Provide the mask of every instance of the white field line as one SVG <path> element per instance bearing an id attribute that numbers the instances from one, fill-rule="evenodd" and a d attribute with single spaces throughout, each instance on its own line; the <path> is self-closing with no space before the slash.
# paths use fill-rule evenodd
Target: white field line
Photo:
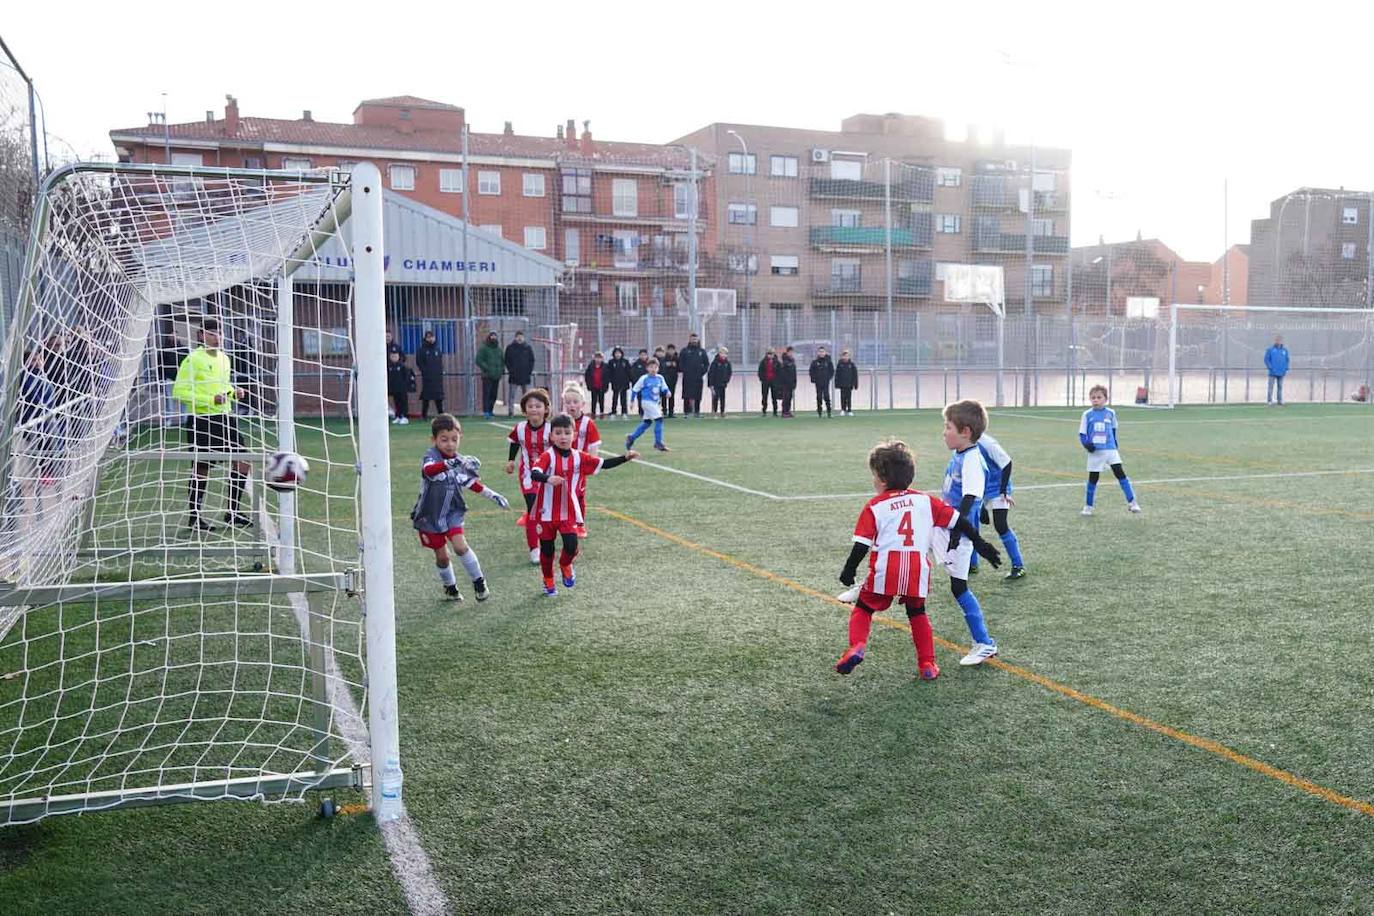
<path id="1" fill-rule="evenodd" d="M 397 881 L 401 888 L 411 912 L 417 916 L 438 916 L 452 912 L 449 903 L 435 876 L 433 867 L 408 812 L 404 811 L 399 820 L 378 824 Z M 346 686 L 346 681 L 339 668 L 331 645 L 325 645 L 326 682 L 331 704 L 338 714 L 334 717 L 341 737 L 354 761 L 369 760 L 370 746 L 360 712 Z M 291 593 L 289 598 L 304 640 L 309 641 L 309 604 L 305 594 Z M 261 514 L 262 527 L 270 544 L 279 548 L 278 532 L 274 520 L 264 507 Z"/>
<path id="2" fill-rule="evenodd" d="M 1237 418 L 1202 418 L 1159 420 L 1141 420 L 1131 419 L 1129 426 L 1148 425 L 1212 424 L 1307 422 L 1332 419 L 1351 420 L 1351 413 L 1358 413 L 1352 409 L 1349 413 L 1343 414 L 1325 414 L 1301 416 L 1273 416 Z M 1025 419 L 1052 422 L 1079 423 L 1082 419 L 1075 417 L 1064 417 L 1001 411 L 989 411 L 990 416 L 1014 419 Z M 1370 411 L 1363 419 L 1374 419 L 1374 411 Z"/>

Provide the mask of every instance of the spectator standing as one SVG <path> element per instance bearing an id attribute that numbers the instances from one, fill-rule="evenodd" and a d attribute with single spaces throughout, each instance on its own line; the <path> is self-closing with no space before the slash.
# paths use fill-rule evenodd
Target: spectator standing
<path id="1" fill-rule="evenodd" d="M 783 352 L 780 362 L 778 382 L 781 391 L 782 405 L 782 417 L 787 418 L 793 417 L 793 402 L 797 380 L 797 370 L 794 347 L 788 346 Z"/>
<path id="2" fill-rule="evenodd" d="M 725 413 L 725 392 L 733 373 L 733 368 L 728 358 L 728 348 L 721 346 L 717 351 L 708 371 L 707 382 L 712 394 L 711 415 L 718 414 L 723 418 Z"/>
<path id="3" fill-rule="evenodd" d="M 839 392 L 841 411 L 842 416 L 853 416 L 852 407 L 852 398 L 854 390 L 858 388 L 858 375 L 857 366 L 852 362 L 849 349 L 843 349 L 835 369 L 834 383 Z"/>
<path id="4" fill-rule="evenodd" d="M 780 365 L 773 348 L 768 347 L 758 366 L 758 376 L 761 388 L 761 404 L 763 416 L 767 416 L 770 400 L 772 404 L 773 415 L 778 416 L 778 377 L 780 369 Z"/>
<path id="5" fill-rule="evenodd" d="M 505 348 L 504 361 L 507 374 L 508 392 L 507 404 L 508 414 L 513 414 L 513 405 L 520 400 L 531 386 L 535 362 L 534 350 L 526 341 L 524 331 L 516 330 L 512 342 Z"/>
<path id="6" fill-rule="evenodd" d="M 436 415 L 444 413 L 444 385 L 443 354 L 437 343 L 436 333 L 432 330 L 425 330 L 422 342 L 415 355 L 415 363 L 420 375 L 421 383 L 421 419 L 428 419 L 428 409 L 431 402 L 435 405 Z"/>
<path id="7" fill-rule="evenodd" d="M 394 352 L 400 355 L 404 361 L 405 352 L 399 343 L 395 341 L 393 332 L 389 329 L 385 332 L 386 346 L 388 355 Z"/>
<path id="8" fill-rule="evenodd" d="M 650 357 L 647 349 L 641 348 L 638 352 L 637 359 L 630 365 L 630 379 L 633 395 L 633 387 L 642 377 L 648 373 L 648 364 Z M 638 415 L 642 417 L 644 413 L 642 400 L 631 397 L 637 404 Z"/>
<path id="9" fill-rule="evenodd" d="M 815 357 L 809 367 L 809 377 L 815 387 L 816 397 L 816 406 L 818 417 L 822 416 L 822 403 L 824 404 L 825 416 L 832 416 L 831 407 L 830 386 L 835 374 L 835 368 L 826 347 L 819 346 Z"/>
<path id="10" fill-rule="evenodd" d="M 590 396 L 591 414 L 594 419 L 602 419 L 605 415 L 605 397 L 606 391 L 610 384 L 610 371 L 605 362 L 603 353 L 598 350 L 584 372 L 584 381 Z"/>
<path id="11" fill-rule="evenodd" d="M 1289 352 L 1284 345 L 1282 335 L 1276 335 L 1272 346 L 1265 351 L 1264 362 L 1268 372 L 1267 397 L 1266 404 L 1271 405 L 1275 403 L 1275 393 L 1277 388 L 1277 404 L 1283 407 L 1283 386 L 1284 378 L 1289 369 L 1290 361 Z"/>
<path id="12" fill-rule="evenodd" d="M 416 388 L 415 372 L 406 364 L 400 351 L 393 351 L 388 354 L 387 377 L 388 394 L 393 399 L 393 425 L 408 425 L 408 394 Z"/>
<path id="13" fill-rule="evenodd" d="M 676 408 L 677 388 L 680 371 L 679 355 L 675 346 L 669 343 L 660 359 L 660 372 L 669 389 L 665 402 L 665 416 L 671 418 L 676 416 L 675 406 Z"/>
<path id="14" fill-rule="evenodd" d="M 628 391 L 632 383 L 630 362 L 625 359 L 623 348 L 615 347 L 612 351 L 612 357 L 606 364 L 609 370 L 609 381 L 612 393 L 611 414 L 614 418 L 618 407 L 622 417 L 628 417 Z"/>
<path id="15" fill-rule="evenodd" d="M 504 355 L 499 343 L 499 339 L 496 331 L 490 331 L 487 336 L 485 342 L 476 355 L 476 363 L 481 376 L 483 397 L 482 402 L 483 416 L 488 419 L 492 418 L 501 378 L 504 373 L 505 361 Z"/>
<path id="16" fill-rule="evenodd" d="M 691 416 L 699 417 L 704 380 L 709 368 L 710 358 L 701 346 L 699 336 L 692 332 L 686 347 L 679 353 L 679 365 L 682 376 L 684 417 Z"/>

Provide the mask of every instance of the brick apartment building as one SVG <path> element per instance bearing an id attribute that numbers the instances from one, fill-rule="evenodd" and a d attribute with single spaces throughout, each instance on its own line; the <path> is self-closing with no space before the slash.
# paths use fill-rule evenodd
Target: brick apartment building
<path id="1" fill-rule="evenodd" d="M 1121 315 L 1131 317 L 1153 317 L 1172 303 L 1202 303 L 1208 300 L 1208 289 L 1216 290 L 1216 305 L 1220 303 L 1221 263 L 1187 261 L 1159 239 L 1137 239 L 1130 241 L 1098 244 L 1073 248 L 1070 258 L 1073 275 L 1072 297 L 1075 311 L 1080 313 Z M 1140 300 L 1153 300 L 1153 306 L 1147 303 Z M 1231 281 L 1234 294 L 1236 280 Z"/>
<path id="2" fill-rule="evenodd" d="M 1001 142 L 949 141 L 941 120 L 892 114 L 846 117 L 837 132 L 759 125 L 712 123 L 673 142 L 703 150 L 715 163 L 713 200 L 719 256 L 728 273 L 727 283 L 761 308 L 870 310 L 885 307 L 890 220 L 894 307 L 906 310 L 944 305 L 942 263 L 999 264 L 1004 267 L 1008 309 L 1024 308 L 1027 221 L 1035 237 L 1031 293 L 1037 311 L 1057 311 L 1066 308 L 1071 154 L 1065 149 L 1036 149 L 1031 177 L 1032 150 Z"/>
<path id="3" fill-rule="evenodd" d="M 675 289 L 687 286 L 691 153 L 681 146 L 594 140 L 586 121 L 580 135 L 571 119 L 549 138 L 516 134 L 509 121 L 501 134 L 469 132 L 466 175 L 463 168 L 464 108 L 409 96 L 366 100 L 355 108 L 352 124 L 316 121 L 308 110 L 298 120 L 242 117 L 237 100 L 229 96 L 221 118 L 207 110 L 205 121 L 112 130 L 110 136 L 121 162 L 172 163 L 230 167 L 282 169 L 345 168 L 365 159 L 381 168 L 387 188 L 453 217 L 462 217 L 465 196 L 470 225 L 561 262 L 570 269 L 559 298 L 565 314 L 600 307 L 628 314 L 675 308 Z M 710 159 L 702 156 L 697 165 L 700 204 L 696 224 L 702 265 L 713 243 Z"/>
<path id="4" fill-rule="evenodd" d="M 1343 189 L 1301 188 L 1270 203 L 1270 217 L 1252 221 L 1248 263 L 1248 297 L 1250 305 L 1314 307 L 1367 307 L 1371 302 L 1369 288 L 1374 269 L 1369 256 L 1374 242 L 1374 226 L 1371 222 L 1371 193 Z"/>

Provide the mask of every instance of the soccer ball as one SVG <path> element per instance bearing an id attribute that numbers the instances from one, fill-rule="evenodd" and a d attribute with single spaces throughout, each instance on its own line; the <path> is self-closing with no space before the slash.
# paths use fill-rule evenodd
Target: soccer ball
<path id="1" fill-rule="evenodd" d="M 267 486 L 279 492 L 291 492 L 304 482 L 309 470 L 308 464 L 305 458 L 298 454 L 290 452 L 277 452 L 267 459 L 264 474 L 264 480 Z"/>

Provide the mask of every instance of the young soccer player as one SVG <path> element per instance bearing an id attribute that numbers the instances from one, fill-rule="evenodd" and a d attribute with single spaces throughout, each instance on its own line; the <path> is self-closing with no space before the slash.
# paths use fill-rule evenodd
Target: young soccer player
<path id="1" fill-rule="evenodd" d="M 571 417 L 561 413 L 550 422 L 550 446 L 537 460 L 529 473 L 538 487 L 533 506 L 529 529 L 538 531 L 539 555 L 545 597 L 556 596 L 553 568 L 556 538 L 562 538 L 562 551 L 558 560 L 564 588 L 573 588 L 576 580 L 573 562 L 579 551 L 577 528 L 583 521 L 581 504 L 576 495 L 585 478 L 638 458 L 638 453 L 631 449 L 621 456 L 605 459 L 574 448 L 574 424 Z"/>
<path id="2" fill-rule="evenodd" d="M 572 419 L 574 432 L 573 448 L 594 455 L 599 454 L 601 439 L 596 425 L 592 417 L 584 413 L 587 400 L 585 390 L 575 382 L 569 382 L 564 388 L 561 394 L 562 411 Z M 584 521 L 579 527 L 577 533 L 580 538 L 587 538 L 585 522 L 586 514 L 585 478 L 577 494 Z"/>
<path id="3" fill-rule="evenodd" d="M 976 444 L 987 427 L 987 414 L 982 404 L 975 400 L 964 400 L 947 405 L 944 411 L 943 442 L 953 453 L 944 478 L 942 498 L 958 511 L 962 520 L 975 530 L 985 489 L 986 467 Z M 987 631 L 979 603 L 968 587 L 970 563 L 976 545 L 957 528 L 953 531 L 938 530 L 934 532 L 933 546 L 936 559 L 944 565 L 950 577 L 952 595 L 963 611 L 973 642 L 970 652 L 960 660 L 961 665 L 978 665 L 998 654 L 997 644 Z"/>
<path id="4" fill-rule="evenodd" d="M 665 452 L 670 450 L 663 441 L 663 421 L 661 405 L 662 397 L 668 393 L 668 387 L 662 376 L 658 374 L 659 366 L 657 359 L 649 358 L 646 364 L 646 372 L 634 383 L 631 396 L 639 402 L 642 419 L 633 432 L 626 437 L 625 446 L 627 450 L 632 449 L 635 440 L 652 426 L 654 430 L 654 449 Z M 684 400 L 684 417 L 689 413 L 688 402 Z"/>
<path id="5" fill-rule="evenodd" d="M 529 512 L 534 500 L 536 486 L 530 475 L 530 471 L 538 457 L 548 448 L 548 431 L 547 420 L 550 410 L 550 399 L 548 393 L 542 389 L 535 388 L 528 391 L 521 397 L 520 406 L 526 419 L 519 422 L 509 434 L 509 454 L 505 469 L 507 475 L 517 471 L 517 455 L 521 491 L 527 510 L 516 522 L 525 527 L 527 544 L 531 562 L 535 564 L 539 563 L 539 548 L 532 517 Z"/>
<path id="6" fill-rule="evenodd" d="M 939 499 L 909 488 L 915 473 L 915 458 L 903 441 L 888 441 L 871 449 L 868 462 L 877 495 L 865 505 L 855 526 L 852 551 L 839 577 L 844 586 L 853 586 L 860 561 L 868 554 L 869 568 L 849 620 L 849 647 L 834 666 L 837 673 L 848 674 L 863 660 L 875 612 L 886 610 L 895 598 L 907 611 L 921 679 L 932 680 L 940 675 L 934 653 L 933 633 L 924 609 L 930 572 L 926 555 L 931 546 L 933 530 L 944 531 L 957 525 L 973 546 L 995 566 L 1001 561 L 996 549 L 982 540 L 968 521 Z"/>
<path id="7" fill-rule="evenodd" d="M 450 546 L 471 578 L 477 600 L 483 602 L 491 596 L 476 555 L 465 540 L 464 523 L 466 508 L 462 491 L 466 489 L 489 498 L 503 509 L 509 509 L 509 502 L 500 494 L 482 484 L 478 478 L 480 462 L 476 457 L 460 455 L 461 426 L 453 416 L 440 413 L 431 423 L 432 444 L 421 460 L 421 483 L 419 495 L 411 511 L 411 517 L 422 546 L 434 551 L 436 571 L 448 600 L 462 601 L 450 559 Z"/>
<path id="8" fill-rule="evenodd" d="M 1012 460 L 1010 455 L 991 434 L 985 431 L 978 439 L 977 444 L 987 470 L 985 481 L 985 498 L 980 520 L 986 523 L 988 515 L 1003 544 L 1011 563 L 1011 569 L 1004 579 L 1013 580 L 1024 578 L 1026 571 L 1016 535 L 1010 528 L 1008 518 L 1009 510 L 1016 505 L 1012 493 Z"/>
<path id="9" fill-rule="evenodd" d="M 1092 407 L 1083 412 L 1079 433 L 1080 443 L 1088 453 L 1087 464 L 1088 478 L 1085 494 L 1085 503 L 1081 515 L 1092 516 L 1096 489 L 1102 469 L 1109 467 L 1120 485 L 1130 512 L 1139 514 L 1142 510 L 1135 498 L 1132 486 L 1124 471 L 1119 452 L 1119 425 L 1116 412 L 1107 406 L 1109 395 L 1105 386 L 1095 385 L 1090 389 L 1089 396 Z"/>

